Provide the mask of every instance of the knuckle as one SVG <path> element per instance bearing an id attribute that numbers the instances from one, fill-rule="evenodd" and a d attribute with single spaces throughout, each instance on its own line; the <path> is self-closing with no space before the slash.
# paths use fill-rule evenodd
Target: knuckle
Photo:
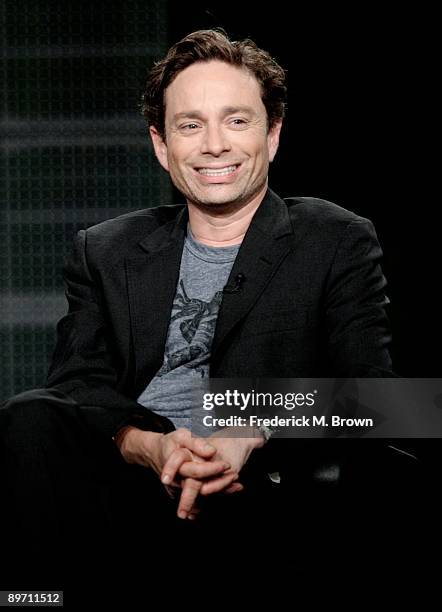
<path id="1" fill-rule="evenodd" d="M 176 449 L 173 454 L 173 461 L 175 465 L 180 465 L 178 464 L 182 463 L 185 458 L 185 454 L 183 450 L 181 449 Z"/>
<path id="2" fill-rule="evenodd" d="M 193 505 L 194 499 L 192 498 L 184 498 L 186 499 L 182 499 L 179 507 L 187 512 L 191 510 Z"/>
<path id="3" fill-rule="evenodd" d="M 176 436 L 180 441 L 184 441 L 187 440 L 188 436 L 188 430 L 185 430 L 187 429 L 181 427 L 176 430 Z"/>

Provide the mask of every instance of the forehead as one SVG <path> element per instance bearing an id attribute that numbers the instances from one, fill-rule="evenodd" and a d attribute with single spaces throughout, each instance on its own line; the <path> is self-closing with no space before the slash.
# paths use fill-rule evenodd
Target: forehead
<path id="1" fill-rule="evenodd" d="M 255 76 L 246 69 L 230 65 L 220 61 L 197 62 L 180 72 L 167 88 L 165 94 L 166 114 L 198 109 L 202 110 L 228 106 L 243 105 L 248 105 L 259 111 L 265 111 L 261 98 L 261 88 Z"/>

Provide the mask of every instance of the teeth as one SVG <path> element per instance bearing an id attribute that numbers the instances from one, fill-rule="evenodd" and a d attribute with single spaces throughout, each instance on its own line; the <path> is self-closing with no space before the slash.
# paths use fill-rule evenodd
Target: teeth
<path id="1" fill-rule="evenodd" d="M 220 169 L 216 169 L 202 168 L 198 169 L 198 173 L 208 176 L 221 176 L 229 174 L 235 170 L 237 166 L 233 165 L 228 167 Z"/>

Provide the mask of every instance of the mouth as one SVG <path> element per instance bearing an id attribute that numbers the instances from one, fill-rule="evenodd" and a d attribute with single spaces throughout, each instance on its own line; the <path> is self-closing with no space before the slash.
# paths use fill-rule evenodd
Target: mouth
<path id="1" fill-rule="evenodd" d="M 215 178 L 222 177 L 228 177 L 233 175 L 237 171 L 241 164 L 233 164 L 228 166 L 218 167 L 201 167 L 195 168 L 196 172 L 200 175 L 207 177 L 211 177 Z"/>

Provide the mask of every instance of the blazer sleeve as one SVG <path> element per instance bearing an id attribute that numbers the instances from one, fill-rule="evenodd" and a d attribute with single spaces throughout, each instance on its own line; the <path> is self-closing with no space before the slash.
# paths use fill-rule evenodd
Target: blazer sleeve
<path id="1" fill-rule="evenodd" d="M 82 229 L 75 238 L 73 253 L 64 267 L 64 278 L 66 286 L 66 295 L 69 307 L 68 312 L 57 324 L 57 341 L 47 380 L 47 387 L 56 388 L 72 398 L 79 405 L 82 415 L 91 426 L 107 436 L 114 436 L 123 425 L 132 424 L 142 429 L 160 432 L 168 432 L 174 430 L 174 425 L 170 420 L 154 413 L 118 391 L 118 377 L 111 345 L 109 339 L 112 335 L 106 321 L 103 299 L 98 282 L 93 278 L 88 265 L 86 251 L 86 242 L 87 232 Z"/>
<path id="2" fill-rule="evenodd" d="M 329 361 L 336 376 L 371 377 L 393 376 L 389 351 L 391 337 L 386 309 L 389 301 L 385 293 L 386 281 L 381 269 L 382 252 L 372 223 L 368 220 L 360 218 L 349 223 L 337 247 L 326 282 L 325 293 L 325 316 L 327 332 L 327 348 Z"/>
<path id="3" fill-rule="evenodd" d="M 364 378 L 369 377 L 394 377 L 389 351 L 391 337 L 386 309 L 389 301 L 385 293 L 386 281 L 381 269 L 382 252 L 373 225 L 369 220 L 359 218 L 348 224 L 338 240 L 334 255 L 326 277 L 324 292 L 325 343 L 327 354 L 327 376 Z M 293 473 L 292 465 L 303 465 L 303 474 L 313 481 L 315 469 L 321 465 L 339 464 L 343 458 L 344 448 L 335 445 L 334 439 L 323 439 L 320 449 L 308 439 L 275 439 L 270 440 L 260 451 L 261 459 L 269 469 L 282 470 L 289 481 Z"/>

